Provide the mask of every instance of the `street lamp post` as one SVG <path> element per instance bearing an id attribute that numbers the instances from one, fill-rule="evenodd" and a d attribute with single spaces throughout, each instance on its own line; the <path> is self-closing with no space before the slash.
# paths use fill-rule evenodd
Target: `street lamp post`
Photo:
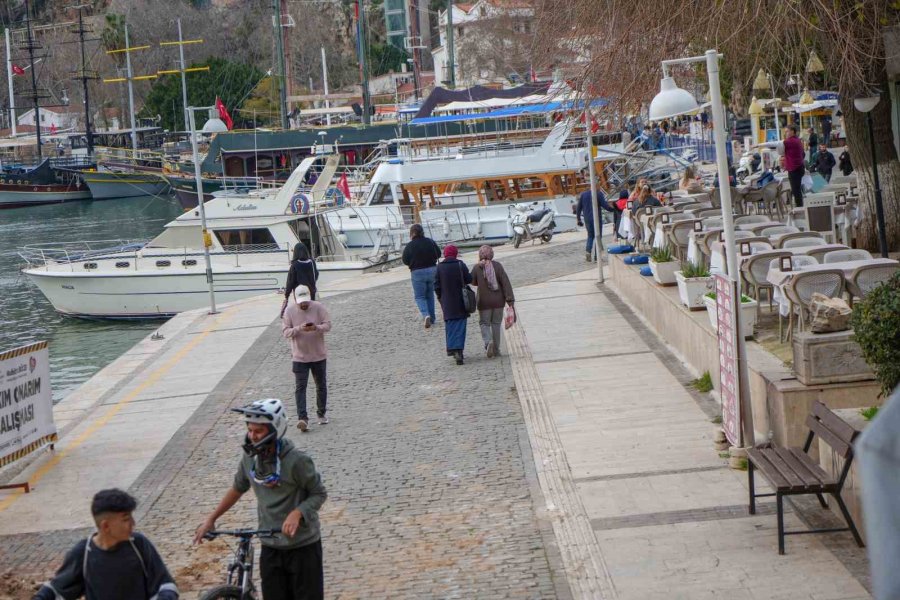
<path id="1" fill-rule="evenodd" d="M 196 129 L 195 110 L 208 110 L 210 117 L 202 129 L 202 133 L 212 133 L 227 131 L 227 126 L 218 117 L 216 106 L 209 107 L 187 107 L 191 140 L 196 185 L 197 189 L 198 204 L 201 220 L 202 240 L 203 244 L 206 275 L 208 286 L 210 302 L 209 314 L 217 314 L 215 299 L 213 277 L 209 248 L 212 244 L 211 236 L 207 229 L 203 192 L 203 187 L 198 147 L 198 133 Z"/>
<path id="2" fill-rule="evenodd" d="M 881 190 L 877 163 L 876 146 L 874 136 L 874 132 L 872 116 L 872 112 L 879 102 L 881 97 L 877 95 L 870 97 L 858 98 L 854 99 L 854 105 L 856 109 L 866 115 L 870 143 L 873 175 L 875 190 L 875 206 L 881 256 L 887 259 L 888 255 L 888 247 L 886 237 L 886 231 Z"/>
<path id="3" fill-rule="evenodd" d="M 656 121 L 694 111 L 699 107 L 693 95 L 677 86 L 667 70 L 670 65 L 705 62 L 708 78 L 717 166 L 723 223 L 723 233 L 728 275 L 738 291 L 732 295 L 732 313 L 735 319 L 739 388 L 740 407 L 744 444 L 754 445 L 754 431 L 751 410 L 749 404 L 749 383 L 745 340 L 740 333 L 740 295 L 739 276 L 731 193 L 726 151 L 725 115 L 721 92 L 719 74 L 719 54 L 714 50 L 708 50 L 704 56 L 662 61 L 663 76 L 660 93 L 651 101 L 649 118 Z"/>

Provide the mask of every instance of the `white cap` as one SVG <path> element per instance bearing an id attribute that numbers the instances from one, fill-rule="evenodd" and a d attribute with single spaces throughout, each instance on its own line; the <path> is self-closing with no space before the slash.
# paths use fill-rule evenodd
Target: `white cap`
<path id="1" fill-rule="evenodd" d="M 309 301 L 311 298 L 309 287 L 304 285 L 299 285 L 294 289 L 294 294 L 298 302 L 303 301 Z"/>

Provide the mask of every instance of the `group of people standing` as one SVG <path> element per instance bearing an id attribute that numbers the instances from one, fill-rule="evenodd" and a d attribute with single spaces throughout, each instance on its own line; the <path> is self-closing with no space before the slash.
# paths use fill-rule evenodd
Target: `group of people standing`
<path id="1" fill-rule="evenodd" d="M 425 236 L 423 227 L 415 223 L 410 230 L 410 241 L 403 250 L 402 261 L 409 269 L 415 302 L 423 320 L 425 329 L 431 329 L 436 322 L 435 297 L 440 304 L 444 320 L 446 353 L 459 365 L 463 365 L 468 320 L 474 309 L 479 312 L 479 323 L 486 356 L 491 358 L 500 354 L 501 331 L 504 320 L 504 305 L 512 311 L 515 300 L 512 287 L 507 274 L 501 263 L 495 261 L 493 247 L 484 245 L 479 248 L 478 261 L 471 270 L 458 256 L 459 250 L 454 244 L 446 245 L 442 252 L 435 241 Z M 470 306 L 466 298 L 470 284 L 476 285 L 475 306 Z"/>

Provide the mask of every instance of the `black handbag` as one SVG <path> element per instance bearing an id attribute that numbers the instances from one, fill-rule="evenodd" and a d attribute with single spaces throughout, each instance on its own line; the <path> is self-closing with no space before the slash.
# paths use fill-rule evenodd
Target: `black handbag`
<path id="1" fill-rule="evenodd" d="M 462 262 L 459 262 L 462 281 L 462 299 L 464 308 L 469 314 L 473 314 L 477 309 L 477 300 L 475 291 L 465 282 L 464 273 Z"/>

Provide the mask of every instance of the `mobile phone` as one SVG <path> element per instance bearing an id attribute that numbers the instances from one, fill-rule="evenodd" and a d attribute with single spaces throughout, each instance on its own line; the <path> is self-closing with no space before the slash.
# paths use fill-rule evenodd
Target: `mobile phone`
<path id="1" fill-rule="evenodd" d="M 311 322 L 308 322 L 304 324 L 304 328 L 305 327 L 313 326 L 315 324 Z"/>

